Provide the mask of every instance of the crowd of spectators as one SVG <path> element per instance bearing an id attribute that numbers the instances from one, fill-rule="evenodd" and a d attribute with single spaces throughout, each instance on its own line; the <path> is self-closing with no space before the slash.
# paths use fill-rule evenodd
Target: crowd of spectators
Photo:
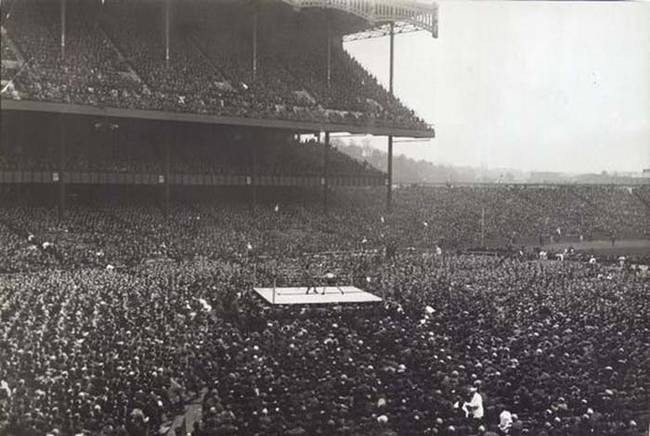
<path id="1" fill-rule="evenodd" d="M 16 54 L 12 48 L 8 43 L 8 40 L 5 36 L 4 29 L 3 27 L 2 35 L 0 39 L 0 58 L 1 62 L 0 69 L 0 81 L 3 88 L 8 85 L 10 80 L 19 72 L 19 63 Z"/>
<path id="2" fill-rule="evenodd" d="M 334 191 L 330 199 L 330 214 L 323 214 L 320 196 L 309 192 L 270 204 L 259 204 L 251 214 L 247 203 L 237 208 L 221 205 L 218 199 L 184 197 L 192 206 L 182 203 L 172 209 L 166 220 L 155 203 L 151 203 L 151 193 L 143 194 L 143 201 L 135 204 L 77 206 L 71 209 L 63 222 L 59 221 L 55 208 L 25 204 L 18 199 L 4 198 L 0 219 L 18 230 L 19 240 L 7 239 L 2 246 L 6 253 L 0 267 L 5 272 L 30 271 L 32 262 L 41 255 L 34 248 L 45 242 L 53 244 L 51 251 L 63 253 L 57 261 L 69 266 L 82 265 L 92 267 L 107 264 L 127 267 L 152 258 L 232 257 L 250 243 L 266 252 L 296 256 L 303 252 L 317 252 L 323 249 L 354 251 L 381 246 L 388 240 L 398 241 L 401 247 L 430 248 L 436 244 L 452 250 L 482 246 L 501 247 L 540 246 L 555 242 L 577 242 L 598 239 L 648 239 L 648 209 L 632 201 L 643 188 L 636 187 L 632 194 L 624 187 L 613 190 L 608 187 L 501 187 L 450 187 L 402 188 L 395 193 L 393 212 L 388 214 L 383 210 L 384 191 L 380 188 L 364 188 L 343 192 Z M 544 201 L 551 203 L 554 191 L 559 205 L 569 193 L 577 199 L 564 211 L 544 208 Z M 604 190 L 612 201 L 595 208 L 593 199 L 601 195 Z M 243 187 L 238 198 L 246 203 L 251 197 Z M 40 243 L 27 244 L 25 239 L 32 233 Z M 590 221 L 574 220 L 579 215 L 590 216 Z M 588 201 L 581 207 L 578 201 L 583 195 Z M 625 213 L 618 208 L 627 204 Z"/>
<path id="3" fill-rule="evenodd" d="M 326 218 L 308 204 L 258 207 L 252 214 L 243 205 L 178 204 L 167 219 L 145 202 L 75 207 L 60 221 L 52 210 L 6 201 L 0 211 L 2 258 L 22 267 L 12 274 L 0 274 L 0 426 L 9 435 L 151 435 L 181 411 L 184 403 L 202 392 L 203 417 L 196 425 L 192 436 L 235 435 L 467 435 L 490 434 L 562 436 L 567 435 L 638 436 L 647 427 L 650 378 L 648 281 L 630 269 L 589 262 L 530 261 L 522 257 L 455 254 L 450 250 L 408 250 L 397 216 L 377 216 L 372 209 L 348 208 L 343 198 Z M 252 293 L 251 286 L 287 282 L 288 270 L 300 270 L 306 256 L 312 259 L 314 274 L 338 270 L 357 285 L 385 298 L 383 304 L 309 309 L 270 308 Z M 399 250 L 388 250 L 391 239 L 399 242 Z"/>
<path id="4" fill-rule="evenodd" d="M 1 59 L 6 60 L 15 61 L 16 59 L 15 53 L 13 52 L 6 42 L 7 41 L 3 38 L 0 46 L 1 48 Z"/>
<path id="5" fill-rule="evenodd" d="M 635 266 L 595 262 L 537 260 L 522 246 L 594 239 L 648 238 L 650 231 L 650 191 L 645 187 L 577 186 L 490 186 L 403 187 L 394 192 L 392 213 L 385 212 L 383 188 L 332 193 L 327 214 L 323 214 L 319 191 L 272 198 L 249 208 L 246 191 L 234 204 L 217 198 L 183 197 L 164 216 L 150 194 L 112 202 L 96 196 L 72 203 L 62 219 L 53 208 L 26 200 L 28 190 L 0 196 L 0 433 L 16 436 L 61 435 L 143 436 L 157 433 L 193 398 L 200 397 L 203 413 L 191 436 L 252 435 L 421 435 L 640 436 L 648 427 L 650 396 L 650 306 L 648 278 Z M 324 73 L 325 47 L 305 37 L 290 45 L 259 45 L 273 53 L 260 56 L 255 78 L 250 71 L 250 42 L 243 33 L 229 38 L 227 20 L 204 3 L 205 19 L 195 26 L 173 25 L 169 62 L 165 58 L 161 24 L 149 15 L 162 14 L 161 3 L 106 2 L 105 9 L 88 2 L 68 2 L 65 57 L 60 55 L 57 3 L 43 1 L 2 2 L 3 25 L 29 64 L 16 83 L 21 98 L 123 107 L 356 123 L 374 122 L 411 128 L 423 128 L 423 122 L 382 88 L 353 58 L 334 46 L 330 84 Z M 259 155 L 246 143 L 220 147 L 184 144 L 172 150 L 172 173 L 250 172 L 251 165 L 268 174 L 322 174 L 322 144 L 271 141 Z M 384 298 L 381 304 L 288 309 L 268 306 L 252 292 L 253 285 L 303 285 L 306 258 L 315 277 L 328 272 Z M 92 150 L 88 144 L 70 143 L 66 167 L 72 171 L 162 172 L 161 144 L 139 146 L 138 156 Z M 20 145 L 18 155 L 3 145 L 0 170 L 55 170 L 56 147 Z M 328 156 L 331 175 L 382 174 L 332 149 Z M 496 256 L 463 254 L 462 248 L 489 245 L 508 248 Z M 1 59 L 14 59 L 3 39 Z"/>
<path id="6" fill-rule="evenodd" d="M 592 185 L 480 185 L 472 186 L 416 187 L 402 189 L 396 198 L 398 203 L 404 200 L 402 210 L 409 211 L 410 217 L 402 217 L 414 223 L 427 221 L 429 229 L 445 228 L 445 239 L 458 242 L 465 240 L 484 241 L 487 245 L 508 241 L 512 245 L 528 242 L 536 242 L 540 245 L 554 242 L 617 238 L 647 238 L 650 233 L 650 219 L 647 205 L 640 199 L 649 192 L 647 187 L 604 186 Z M 419 204 L 409 208 L 408 204 Z"/>
<path id="7" fill-rule="evenodd" d="M 76 2 L 67 9 L 66 20 L 65 54 L 63 53 L 60 38 L 59 5 L 51 2 L 18 1 L 5 6 L 8 11 L 4 23 L 8 35 L 21 51 L 27 63 L 25 70 L 15 81 L 15 85 L 22 98 L 69 103 L 99 105 L 121 107 L 133 107 L 141 104 L 143 87 L 137 80 L 130 76 L 118 53 L 103 34 L 97 22 L 88 17 L 93 7 L 87 2 Z"/>
<path id="8" fill-rule="evenodd" d="M 217 140 L 183 137 L 180 143 L 170 147 L 170 174 L 186 174 L 193 175 L 206 174 L 312 176 L 323 176 L 325 154 L 324 145 L 317 140 L 302 141 L 291 138 L 266 138 L 262 140 Z M 127 141 L 123 144 L 105 138 L 106 134 L 98 131 L 88 135 L 85 140 L 70 141 L 66 146 L 65 170 L 71 172 L 127 173 L 142 174 L 165 174 L 165 143 L 158 138 L 150 138 L 134 144 Z M 20 144 L 12 143 L 0 149 L 0 170 L 11 171 L 59 171 L 58 145 L 45 143 L 37 139 Z M 383 177 L 383 173 L 365 162 L 360 162 L 331 146 L 327 152 L 327 169 L 329 176 L 366 176 Z"/>
<path id="9" fill-rule="evenodd" d="M 309 30 L 295 31 L 282 47 L 266 42 L 275 39 L 259 36 L 258 68 L 253 74 L 250 36 L 238 29 L 249 27 L 250 13 L 230 6 L 201 3 L 192 4 L 192 11 L 202 17 L 195 22 L 184 22 L 184 8 L 173 8 L 168 50 L 165 37 L 164 2 L 107 2 L 101 5 L 87 2 L 69 2 L 66 12 L 65 51 L 60 44 L 59 4 L 32 0 L 11 3 L 2 6 L 8 35 L 26 57 L 27 68 L 14 82 L 18 94 L 6 93 L 5 97 L 126 108 L 189 112 L 254 118 L 383 125 L 411 129 L 428 129 L 427 125 L 386 90 L 339 46 L 334 48 L 331 59 L 331 84 L 327 82 L 326 51 Z"/>

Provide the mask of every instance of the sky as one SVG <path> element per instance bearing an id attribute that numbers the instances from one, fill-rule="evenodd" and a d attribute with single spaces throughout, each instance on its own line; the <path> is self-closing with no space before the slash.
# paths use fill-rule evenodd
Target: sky
<path id="1" fill-rule="evenodd" d="M 650 2 L 466 1 L 439 1 L 439 38 L 423 32 L 395 35 L 394 87 L 396 95 L 435 128 L 437 137 L 429 142 L 400 142 L 395 144 L 395 152 L 441 164 L 512 168 L 528 171 L 591 172 L 637 172 L 650 167 Z M 387 37 L 345 43 L 344 47 L 384 84 L 388 84 L 389 41 Z M 386 149 L 386 138 L 373 138 L 373 145 Z"/>

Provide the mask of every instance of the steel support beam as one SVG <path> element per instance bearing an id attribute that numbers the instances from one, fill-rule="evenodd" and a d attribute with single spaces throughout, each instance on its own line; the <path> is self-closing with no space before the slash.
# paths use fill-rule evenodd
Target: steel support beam
<path id="1" fill-rule="evenodd" d="M 331 87 L 331 60 L 332 42 L 331 29 L 330 16 L 328 12 L 327 17 L 327 85 L 329 90 Z"/>
<path id="2" fill-rule="evenodd" d="M 304 121 L 261 118 L 239 117 L 183 112 L 105 107 L 87 104 L 57 103 L 29 100 L 15 100 L 3 97 L 1 100 L 2 110 L 38 112 L 48 112 L 89 115 L 100 117 L 110 116 L 108 117 L 148 120 L 159 120 L 179 122 L 195 122 L 205 124 L 212 124 L 288 130 L 300 132 L 306 134 L 314 131 L 347 132 L 351 134 L 364 135 L 386 136 L 392 134 L 399 137 L 422 138 L 433 138 L 435 134 L 433 128 L 412 129 L 392 127 L 370 124 L 361 125 L 318 121 Z"/>
<path id="3" fill-rule="evenodd" d="M 343 42 L 357 41 L 360 40 L 380 38 L 390 35 L 390 24 L 382 24 L 375 27 L 356 33 L 345 35 L 343 37 Z M 424 30 L 417 26 L 403 22 L 394 22 L 394 34 L 403 34 L 424 31 Z"/>
<path id="4" fill-rule="evenodd" d="M 165 217 L 168 217 L 169 213 L 170 194 L 171 170 L 171 148 L 172 142 L 175 137 L 175 132 L 173 127 L 169 127 L 167 133 L 167 138 L 165 142 L 165 151 L 164 174 L 164 183 L 163 190 L 164 188 L 163 209 Z"/>
<path id="5" fill-rule="evenodd" d="M 61 32 L 60 37 L 61 57 L 63 58 L 65 57 L 66 41 L 66 12 L 67 0 L 61 0 L 60 7 L 60 16 Z"/>
<path id="6" fill-rule="evenodd" d="M 257 186 L 259 177 L 258 176 L 257 154 L 257 150 L 255 146 L 258 143 L 254 140 L 251 152 L 252 156 L 252 169 L 250 178 L 251 202 L 251 209 L 254 214 L 257 203 Z M 257 135 L 254 135 L 254 138 L 257 139 Z"/>
<path id="7" fill-rule="evenodd" d="M 170 58 L 170 12 L 171 4 L 170 0 L 166 0 L 165 5 L 165 59 L 167 66 L 169 66 Z"/>
<path id="8" fill-rule="evenodd" d="M 392 205 L 392 176 L 393 154 L 393 136 L 389 134 L 388 139 L 387 184 L 386 209 L 390 212 Z M 389 92 L 392 97 L 393 95 L 394 65 L 394 24 L 390 23 L 390 37 L 389 60 Z"/>
<path id="9" fill-rule="evenodd" d="M 391 211 L 392 203 L 392 196 L 393 156 L 393 137 L 389 135 L 388 140 L 388 148 L 387 165 L 386 194 L 386 208 L 389 213 Z"/>
<path id="10" fill-rule="evenodd" d="M 322 178 L 323 196 L 323 205 L 324 213 L 327 214 L 328 212 L 328 204 L 329 172 L 329 159 L 330 137 L 330 132 L 325 132 L 324 150 L 323 159 L 323 174 Z"/>
<path id="11" fill-rule="evenodd" d="M 66 174 L 66 132 L 65 119 L 63 113 L 59 117 L 59 127 L 60 131 L 58 161 L 58 203 L 57 205 L 58 219 L 62 220 L 65 216 L 66 185 L 65 180 Z"/>
<path id="12" fill-rule="evenodd" d="M 254 81 L 256 79 L 257 71 L 257 52 L 258 48 L 257 45 L 258 23 L 258 15 L 259 11 L 256 5 L 253 15 L 252 36 L 252 77 Z"/>

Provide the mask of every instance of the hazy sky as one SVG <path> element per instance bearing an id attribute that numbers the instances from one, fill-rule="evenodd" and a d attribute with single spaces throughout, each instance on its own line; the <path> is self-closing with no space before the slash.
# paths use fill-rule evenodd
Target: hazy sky
<path id="1" fill-rule="evenodd" d="M 650 2 L 543 2 L 441 1 L 439 5 L 439 39 L 423 32 L 395 36 L 395 93 L 435 127 L 437 137 L 429 143 L 396 143 L 396 153 L 448 164 L 576 172 L 613 171 L 639 171 L 650 166 Z M 346 42 L 345 47 L 384 83 L 388 84 L 388 38 Z M 385 148 L 385 139 L 375 140 Z"/>

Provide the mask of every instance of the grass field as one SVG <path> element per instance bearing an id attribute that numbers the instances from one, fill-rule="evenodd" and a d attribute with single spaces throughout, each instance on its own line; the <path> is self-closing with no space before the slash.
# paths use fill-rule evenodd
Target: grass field
<path id="1" fill-rule="evenodd" d="M 611 240 L 593 240 L 595 241 L 571 242 L 563 242 L 551 244 L 545 244 L 544 248 L 549 249 L 554 251 L 563 249 L 572 246 L 575 250 L 599 255 L 612 256 L 624 255 L 629 256 L 650 256 L 650 240 L 624 240 L 616 241 L 614 246 L 612 246 Z"/>

